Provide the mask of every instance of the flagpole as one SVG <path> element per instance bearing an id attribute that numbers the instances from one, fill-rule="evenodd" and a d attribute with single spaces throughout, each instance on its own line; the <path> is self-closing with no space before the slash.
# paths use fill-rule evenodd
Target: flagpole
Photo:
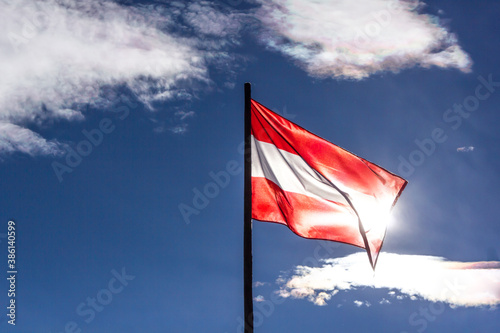
<path id="1" fill-rule="evenodd" d="M 244 156 L 244 293 L 245 333 L 253 333 L 253 312 L 252 275 L 252 204 L 251 197 L 252 193 L 251 184 L 251 83 L 244 83 L 245 101 L 244 126 L 245 153 Z"/>

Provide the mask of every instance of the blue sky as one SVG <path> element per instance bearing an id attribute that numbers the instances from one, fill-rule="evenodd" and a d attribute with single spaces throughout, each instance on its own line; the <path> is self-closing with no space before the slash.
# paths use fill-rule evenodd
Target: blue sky
<path id="1" fill-rule="evenodd" d="M 5 1 L 0 1 L 0 74 L 0 242 L 3 277 L 7 270 L 7 221 L 16 221 L 17 255 L 16 326 L 9 325 L 5 313 L 0 316 L 1 332 L 239 332 L 243 308 L 243 160 L 239 147 L 243 139 L 243 82 L 251 82 L 254 99 L 318 135 L 403 177 L 410 181 L 393 212 L 375 278 L 363 250 L 351 246 L 302 239 L 283 226 L 255 221 L 253 227 L 256 332 L 497 332 L 500 270 L 498 265 L 500 162 L 499 134 L 500 66 L 497 61 L 500 2 L 446 1 L 404 2 L 379 0 L 347 1 L 247 1 L 231 0 L 215 2 L 119 1 Z M 217 194 L 196 208 L 194 196 L 214 180 L 211 175 L 226 171 L 233 170 L 227 185 L 217 187 Z M 1 279 L 0 306 L 8 303 L 6 280 Z M 183 216 L 178 205 L 191 206 L 197 213 Z"/>

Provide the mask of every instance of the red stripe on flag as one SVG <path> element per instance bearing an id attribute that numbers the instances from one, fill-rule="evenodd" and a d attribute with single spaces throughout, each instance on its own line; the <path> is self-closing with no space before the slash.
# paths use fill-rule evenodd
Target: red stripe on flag
<path id="1" fill-rule="evenodd" d="M 260 177 L 252 177 L 252 218 L 261 221 L 280 223 L 286 225 L 295 233 L 304 238 L 329 240 L 346 243 L 364 248 L 364 243 L 359 230 L 357 217 L 350 207 L 334 202 L 318 198 L 314 198 L 301 194 L 284 191 L 278 186 L 268 179 Z"/>

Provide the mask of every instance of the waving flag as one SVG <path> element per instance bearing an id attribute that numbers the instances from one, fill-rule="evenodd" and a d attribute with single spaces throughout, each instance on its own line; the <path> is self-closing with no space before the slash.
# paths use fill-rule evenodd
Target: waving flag
<path id="1" fill-rule="evenodd" d="M 252 199 L 252 218 L 257 220 L 284 224 L 298 235 L 306 238 L 328 240 L 346 243 L 366 249 L 371 264 L 374 269 L 384 240 L 389 213 L 407 183 L 404 179 L 313 134 L 273 112 L 255 101 L 251 99 L 251 152 L 252 156 L 251 175 Z"/>

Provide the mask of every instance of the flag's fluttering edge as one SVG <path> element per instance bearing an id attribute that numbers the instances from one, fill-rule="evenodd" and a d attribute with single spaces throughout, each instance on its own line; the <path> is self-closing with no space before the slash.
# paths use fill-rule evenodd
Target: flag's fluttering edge
<path id="1" fill-rule="evenodd" d="M 252 199 L 252 218 L 257 220 L 284 224 L 298 235 L 306 238 L 328 240 L 346 243 L 366 249 L 371 264 L 374 269 L 383 242 L 390 211 L 407 183 L 404 179 L 317 136 L 273 112 L 252 99 L 251 103 Z"/>

